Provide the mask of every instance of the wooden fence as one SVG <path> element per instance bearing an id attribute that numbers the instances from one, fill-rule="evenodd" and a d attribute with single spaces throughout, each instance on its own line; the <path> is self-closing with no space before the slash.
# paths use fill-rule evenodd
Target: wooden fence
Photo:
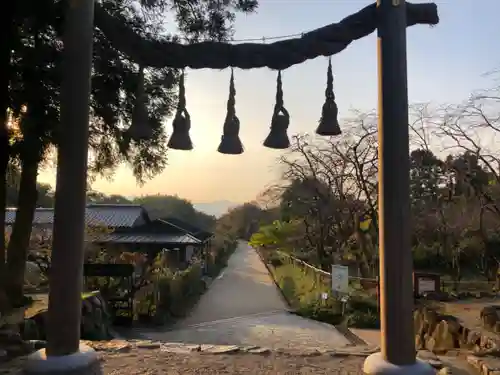
<path id="1" fill-rule="evenodd" d="M 472 281 L 464 280 L 457 282 L 454 281 L 441 279 L 440 286 L 442 291 L 447 293 L 452 292 L 465 293 L 463 292 L 474 293 L 496 293 L 496 283 L 493 281 L 476 280 Z M 328 287 L 331 285 L 331 273 L 318 268 L 284 252 L 278 251 L 278 253 L 282 259 L 287 260 L 297 266 L 302 268 L 304 272 L 308 273 L 309 272 L 314 273 L 317 278 L 317 281 Z M 349 283 L 351 288 L 366 291 L 372 293 L 376 293 L 379 286 L 379 282 L 378 278 L 366 278 L 349 276 Z"/>
<path id="2" fill-rule="evenodd" d="M 311 272 L 315 275 L 317 282 L 325 285 L 330 288 L 332 281 L 332 277 L 331 273 L 324 270 L 318 268 L 284 252 L 278 251 L 278 254 L 285 260 L 287 260 L 291 263 L 303 269 L 304 272 L 307 273 Z M 377 293 L 378 287 L 379 285 L 378 278 L 365 278 L 359 277 L 349 276 L 349 284 L 351 288 L 364 290 L 371 293 Z"/>

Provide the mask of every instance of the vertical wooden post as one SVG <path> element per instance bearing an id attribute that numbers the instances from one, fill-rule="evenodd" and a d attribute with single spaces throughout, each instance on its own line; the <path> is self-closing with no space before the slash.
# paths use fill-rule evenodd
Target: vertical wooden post
<path id="1" fill-rule="evenodd" d="M 380 288 L 381 351 L 368 357 L 365 361 L 364 370 L 365 374 L 420 375 L 434 374 L 432 367 L 420 361 L 416 362 L 413 320 L 412 259 L 410 235 L 409 163 L 409 142 L 406 37 L 406 0 L 377 0 L 378 31 L 379 105 L 378 133 L 379 147 L 379 216 Z"/>
<path id="2" fill-rule="evenodd" d="M 59 130 L 57 168 L 53 232 L 52 262 L 51 269 L 47 336 L 48 340 L 47 352 L 48 356 L 62 356 L 72 354 L 79 350 L 84 244 L 86 192 L 87 182 L 88 133 L 89 123 L 89 101 L 91 82 L 94 0 L 69 0 L 65 18 L 63 74 L 61 92 L 61 125 Z"/>
<path id="3" fill-rule="evenodd" d="M 410 239 L 409 156 L 408 100 L 407 77 L 406 36 L 406 5 L 404 0 L 378 0 L 378 47 L 379 69 L 379 123 L 378 127 L 379 143 L 379 214 L 381 325 L 382 334 L 381 343 L 382 354 L 388 362 L 398 365 L 409 365 L 415 362 L 415 351 L 413 321 L 412 258 Z"/>

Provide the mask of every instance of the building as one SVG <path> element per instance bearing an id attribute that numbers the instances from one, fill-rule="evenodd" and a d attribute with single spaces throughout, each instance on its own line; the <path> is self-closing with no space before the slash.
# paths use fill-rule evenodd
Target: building
<path id="1" fill-rule="evenodd" d="M 128 252 L 139 252 L 154 256 L 162 251 L 170 253 L 170 258 L 182 263 L 188 262 L 194 254 L 202 252 L 209 247 L 213 234 L 175 218 L 151 219 L 146 209 L 140 205 L 128 204 L 89 204 L 86 209 L 86 223 L 88 228 L 86 241 L 101 245 L 107 248 L 121 249 Z M 35 235 L 43 232 L 47 238 L 51 236 L 54 214 L 54 210 L 50 208 L 37 208 L 34 215 L 33 226 Z M 15 220 L 17 210 L 9 207 L 6 212 L 6 231 L 8 234 Z"/>

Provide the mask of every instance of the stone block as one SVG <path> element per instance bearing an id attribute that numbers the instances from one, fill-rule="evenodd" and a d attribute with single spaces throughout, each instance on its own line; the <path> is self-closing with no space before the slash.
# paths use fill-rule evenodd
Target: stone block
<path id="1" fill-rule="evenodd" d="M 495 324 L 499 321 L 499 317 L 498 310 L 495 306 L 487 306 L 482 309 L 480 313 L 480 317 L 483 328 L 490 330 L 494 330 Z"/>
<path id="2" fill-rule="evenodd" d="M 230 354 L 238 352 L 241 349 L 237 346 L 233 345 L 212 345 L 214 346 L 209 346 L 204 349 L 202 346 L 201 350 L 203 353 L 212 354 Z"/>
<path id="3" fill-rule="evenodd" d="M 431 337 L 427 340 L 425 344 L 425 348 L 433 352 L 445 352 L 456 347 L 456 342 L 455 338 L 453 334 L 453 328 L 450 329 L 450 325 L 448 321 L 442 320 L 437 325 Z"/>
<path id="4" fill-rule="evenodd" d="M 141 341 L 136 343 L 135 346 L 140 349 L 159 349 L 161 346 L 161 344 L 162 343 L 153 341 L 147 340 L 143 341 Z"/>
<path id="5" fill-rule="evenodd" d="M 258 354 L 260 355 L 264 354 L 268 354 L 272 351 L 268 348 L 258 347 L 251 349 L 248 350 L 248 353 L 254 354 Z"/>
<path id="6" fill-rule="evenodd" d="M 452 369 L 448 367 L 444 367 L 442 368 L 438 371 L 436 375 L 453 375 Z"/>
<path id="7" fill-rule="evenodd" d="M 131 349 L 131 345 L 125 340 L 120 340 L 115 339 L 108 341 L 81 341 L 85 344 L 93 348 L 94 350 L 98 351 L 121 352 L 126 352 Z"/>
<path id="8" fill-rule="evenodd" d="M 189 354 L 195 352 L 199 352 L 201 349 L 200 345 L 195 344 L 173 343 L 162 343 L 160 349 L 162 351 L 171 353 L 184 354 Z"/>
<path id="9" fill-rule="evenodd" d="M 0 363 L 7 361 L 9 358 L 7 351 L 4 349 L 0 349 Z"/>

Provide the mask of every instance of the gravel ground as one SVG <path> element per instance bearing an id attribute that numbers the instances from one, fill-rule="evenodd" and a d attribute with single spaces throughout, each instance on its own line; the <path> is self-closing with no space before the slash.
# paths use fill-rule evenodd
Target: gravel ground
<path id="1" fill-rule="evenodd" d="M 104 373 L 111 375 L 126 374 L 130 375 L 183 374 L 209 375 L 238 374 L 280 375 L 284 374 L 297 375 L 307 374 L 352 375 L 362 374 L 362 365 L 365 358 L 355 357 L 333 357 L 326 355 L 311 357 L 304 357 L 281 354 L 274 354 L 266 356 L 247 354 L 218 355 L 196 354 L 177 354 L 137 350 L 126 354 L 104 354 L 103 359 L 103 365 Z"/>
<path id="2" fill-rule="evenodd" d="M 218 355 L 194 353 L 190 354 L 177 354 L 158 351 L 136 349 L 128 353 L 111 353 L 101 352 L 103 373 L 107 375 L 158 375 L 162 374 L 175 375 L 222 375 L 226 374 L 237 375 L 250 375 L 254 374 L 263 375 L 282 375 L 286 374 L 295 375 L 311 374 L 320 375 L 361 375 L 364 358 L 352 356 L 340 357 L 332 357 L 328 355 L 321 355 L 308 357 L 286 354 L 255 355 L 246 353 L 226 355 Z M 0 366 L 0 374 L 20 374 L 21 360 L 16 361 Z"/>

